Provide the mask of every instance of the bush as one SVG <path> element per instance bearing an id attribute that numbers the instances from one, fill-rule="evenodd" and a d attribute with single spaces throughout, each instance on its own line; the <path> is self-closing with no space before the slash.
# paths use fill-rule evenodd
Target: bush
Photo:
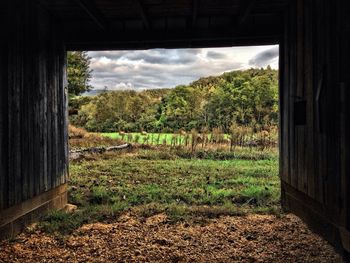
<path id="1" fill-rule="evenodd" d="M 68 129 L 69 139 L 80 139 L 84 138 L 87 134 L 87 131 L 85 129 L 76 127 L 72 125 L 69 124 Z"/>

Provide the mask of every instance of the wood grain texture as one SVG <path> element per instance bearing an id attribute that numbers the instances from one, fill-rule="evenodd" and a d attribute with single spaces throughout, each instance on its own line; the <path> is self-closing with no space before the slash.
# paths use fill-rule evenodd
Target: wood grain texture
<path id="1" fill-rule="evenodd" d="M 67 100 L 65 89 L 66 54 L 58 21 L 43 9 L 30 1 L 18 1 L 12 1 L 9 5 L 11 15 L 8 22 L 10 26 L 7 43 L 1 48 L 0 57 L 0 80 L 1 84 L 0 97 L 1 101 L 0 112 L 0 144 L 1 148 L 0 163 L 0 211 L 12 207 L 41 194 L 66 182 L 68 168 L 67 151 Z"/>
<path id="2" fill-rule="evenodd" d="M 6 188 L 8 178 L 4 176 L 7 172 L 7 154 L 8 150 L 7 145 L 8 145 L 7 138 L 7 129 L 8 125 L 7 118 L 8 113 L 7 112 L 7 101 L 8 97 L 4 95 L 0 97 L 0 207 L 4 207 L 7 202 L 8 197 L 7 186 Z M 3 61 L 5 63 L 0 63 L 0 94 L 7 94 L 7 87 L 5 84 L 7 81 L 7 74 L 5 74 L 7 71 L 7 58 L 5 49 L 4 42 L 0 41 L 0 61 Z M 5 25 L 4 20 L 3 16 L 0 20 L 1 25 Z M 5 31 L 5 36 L 8 33 Z M 2 29 L 6 30 L 6 29 L 1 27 Z"/>

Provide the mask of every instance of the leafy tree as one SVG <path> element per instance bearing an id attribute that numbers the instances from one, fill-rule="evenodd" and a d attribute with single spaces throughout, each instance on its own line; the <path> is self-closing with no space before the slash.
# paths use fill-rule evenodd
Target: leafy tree
<path id="1" fill-rule="evenodd" d="M 76 96 L 88 91 L 92 88 L 89 83 L 91 79 L 91 75 L 92 71 L 90 67 L 91 58 L 87 54 L 87 52 L 83 51 L 75 51 L 71 52 L 68 52 L 67 57 L 68 63 L 67 68 L 68 88 L 68 92 L 70 96 Z"/>

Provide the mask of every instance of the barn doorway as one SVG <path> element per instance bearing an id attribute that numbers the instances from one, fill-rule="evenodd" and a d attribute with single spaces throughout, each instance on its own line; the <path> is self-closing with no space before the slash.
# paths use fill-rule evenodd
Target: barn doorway
<path id="1" fill-rule="evenodd" d="M 281 107 L 283 114 L 281 120 L 282 149 L 281 170 L 283 206 L 300 215 L 325 235 L 331 243 L 349 251 L 347 178 L 348 166 L 347 141 L 348 127 L 347 123 L 348 75 L 345 70 L 348 38 L 348 15 L 349 5 L 345 0 L 330 4 L 326 1 L 305 2 L 301 1 L 229 1 L 210 3 L 206 1 L 127 1 L 109 2 L 96 0 L 90 1 L 81 0 L 75 1 L 63 1 L 8 2 L 1 11 L 5 34 L 1 54 L 1 90 L 3 106 L 0 111 L 0 134 L 1 140 L 0 185 L 1 235 L 17 233 L 36 216 L 51 207 L 62 208 L 66 205 L 67 170 L 68 162 L 65 85 L 66 47 L 70 50 L 98 49 L 203 47 L 281 43 L 283 47 L 281 67 L 282 77 Z M 99 169 L 100 178 L 92 180 L 87 191 L 88 200 L 101 207 L 91 206 L 89 211 L 81 209 L 73 214 L 56 213 L 48 217 L 47 228 L 68 218 L 69 225 L 81 225 L 90 221 L 79 216 L 84 214 L 93 220 L 106 220 L 126 210 L 125 206 L 109 209 L 110 204 L 128 200 L 129 195 L 116 196 L 112 201 L 106 197 L 102 182 L 110 182 L 108 170 Z M 219 196 L 226 191 L 214 194 L 216 186 L 210 177 L 203 184 L 204 193 L 211 196 Z M 127 167 L 136 152 L 128 151 L 129 158 L 119 165 L 133 173 L 138 173 L 139 165 L 131 170 Z M 191 144 L 190 155 L 173 156 L 175 162 L 190 156 L 198 150 L 198 145 Z M 185 210 L 167 208 L 166 218 L 180 214 Z M 321 261 L 311 257 L 326 250 L 320 247 L 304 257 L 313 261 Z M 158 239 L 154 243 L 167 248 L 172 244 L 169 240 Z M 150 150 L 146 142 L 150 132 L 144 130 L 145 141 L 142 150 Z M 95 158 L 92 154 L 87 171 L 92 173 L 96 171 L 91 164 Z M 145 154 L 138 159 L 154 161 L 154 157 Z M 80 183 L 70 189 L 81 195 Z M 203 132 L 193 132 L 194 144 Z M 90 141 L 99 142 L 107 139 L 96 136 Z M 247 232 L 246 239 L 255 240 L 254 234 Z M 181 261 L 181 257 L 174 255 L 169 261 Z M 129 132 L 118 130 L 118 135 L 129 136 Z M 213 242 L 206 250 L 211 252 L 217 242 Z M 73 247 L 73 251 L 80 249 L 72 243 L 64 247 Z M 295 240 L 287 243 L 309 245 Z M 157 196 L 158 189 L 151 188 L 151 193 Z M 295 260 L 295 254 L 291 257 L 282 259 L 291 261 Z M 104 157 L 106 161 L 113 157 L 105 153 Z M 305 231 L 296 231 L 303 241 L 307 239 L 299 234 Z M 147 195 L 141 194 L 142 200 L 148 200 Z M 140 179 L 126 185 L 139 184 Z M 323 257 L 326 262 L 336 261 L 329 258 Z M 169 161 L 170 157 L 165 155 L 162 160 Z M 143 255 L 143 250 L 131 256 Z M 160 170 L 158 165 L 150 174 Z M 94 152 L 105 151 L 95 147 Z M 243 259 L 239 257 L 230 259 L 238 261 Z M 232 147 L 233 152 L 237 154 L 237 148 Z M 117 193 L 123 189 L 111 189 Z M 185 171 L 194 170 L 194 165 Z M 248 200 L 250 205 L 256 199 Z M 103 207 L 107 213 L 101 213 Z"/>
<path id="2" fill-rule="evenodd" d="M 172 261 L 190 257 L 197 261 L 204 256 L 211 260 L 249 260 L 258 258 L 262 260 L 276 260 L 275 255 L 280 255 L 282 245 L 301 243 L 309 249 L 283 250 L 283 257 L 289 259 L 306 258 L 310 251 L 319 251 L 325 244 L 320 238 L 315 236 L 294 216 L 283 214 L 280 208 L 280 194 L 278 142 L 278 74 L 276 66 L 267 65 L 261 67 L 233 70 L 196 79 L 187 84 L 167 89 L 146 89 L 139 91 L 130 91 L 132 84 L 118 83 L 118 91 L 111 91 L 107 86 L 94 91 L 92 95 L 73 98 L 70 102 L 70 145 L 71 153 L 69 191 L 69 202 L 79 208 L 73 213 L 52 212 L 44 221 L 44 228 L 50 232 L 58 232 L 70 235 L 78 230 L 83 235 L 89 235 L 89 240 L 95 244 L 105 244 L 94 248 L 108 258 L 112 258 L 117 254 L 119 258 L 155 260 L 160 259 Z M 260 52 L 250 61 L 257 63 L 267 57 L 277 60 L 276 47 L 267 47 L 265 51 Z M 265 106 L 255 111 L 248 111 L 246 105 L 253 98 L 265 99 Z M 111 59 L 105 56 L 95 60 L 95 69 L 98 73 Z M 220 57 L 220 51 L 206 50 L 202 55 Z M 225 125 L 225 114 L 230 114 L 234 122 Z M 322 258 L 333 256 L 331 249 L 327 248 Z M 211 250 L 202 251 L 209 243 Z M 108 253 L 101 248 L 111 246 Z M 281 227 L 287 234 L 278 234 Z M 138 250 L 129 244 L 138 243 Z M 197 109 L 203 105 L 209 107 L 202 107 L 204 114 Z M 299 232 L 306 233 L 301 239 Z M 213 125 L 214 121 L 220 121 L 218 125 Z M 107 233 L 116 233 L 112 237 Z M 204 105 L 203 99 L 209 100 Z"/>

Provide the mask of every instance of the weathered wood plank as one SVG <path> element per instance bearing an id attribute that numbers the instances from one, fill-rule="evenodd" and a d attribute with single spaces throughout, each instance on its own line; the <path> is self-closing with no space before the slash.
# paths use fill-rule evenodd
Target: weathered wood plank
<path id="1" fill-rule="evenodd" d="M 66 182 L 66 175 L 68 163 L 67 156 L 67 142 L 65 134 L 66 113 L 66 99 L 64 95 L 64 87 L 63 74 L 65 70 L 65 51 L 58 24 L 53 17 L 30 0 L 21 1 L 15 0 L 9 4 L 12 14 L 8 19 L 10 23 L 8 38 L 6 43 L 1 42 L 0 63 L 0 103 L 0 144 L 1 148 L 0 159 L 0 211 L 20 203 Z M 11 144 L 11 148 L 6 147 Z"/>
<path id="2" fill-rule="evenodd" d="M 53 155 L 51 150 L 52 148 L 52 137 L 51 135 L 53 131 L 52 130 L 52 116 L 51 112 L 52 106 L 52 99 L 54 86 L 53 83 L 53 78 L 52 74 L 49 73 L 52 72 L 53 66 L 52 60 L 53 52 L 52 50 L 48 50 L 48 58 L 46 62 L 46 66 L 48 71 L 47 82 L 48 82 L 47 87 L 47 106 L 46 110 L 47 128 L 46 126 L 47 132 L 47 154 L 46 152 L 47 158 L 47 163 L 48 182 L 48 187 L 50 190 L 53 186 L 52 179 L 53 170 L 52 169 L 52 155 Z"/>
<path id="3" fill-rule="evenodd" d="M 7 144 L 7 131 L 8 127 L 7 122 L 8 109 L 7 104 L 7 87 L 5 84 L 7 81 L 7 57 L 4 45 L 2 41 L 0 44 L 0 150 L 0 206 L 0 210 L 7 206 L 8 198 L 8 192 L 7 173 L 8 175 L 7 168 L 7 155 L 8 151 Z"/>
<path id="4" fill-rule="evenodd" d="M 61 67 L 60 76 L 61 77 L 60 82 L 60 88 L 61 86 L 59 97 L 61 101 L 60 108 L 65 110 L 60 111 L 61 115 L 60 120 L 61 121 L 60 125 L 60 129 L 61 135 L 60 134 L 61 141 L 60 145 L 65 146 L 61 148 L 60 158 L 61 166 L 60 170 L 64 172 L 61 175 L 61 183 L 65 183 L 68 178 L 68 165 L 67 165 L 69 161 L 68 157 L 69 153 L 68 146 L 68 94 L 68 86 L 67 88 L 68 83 L 66 78 L 67 74 L 66 73 L 67 53 L 64 48 L 60 49 L 60 54 L 59 58 Z"/>
<path id="5" fill-rule="evenodd" d="M 281 74 L 283 80 L 280 84 L 280 114 L 281 118 L 280 123 L 281 130 L 280 139 L 281 143 L 280 144 L 281 155 L 282 165 L 280 168 L 282 169 L 282 180 L 291 185 L 290 170 L 290 157 L 289 152 L 290 148 L 289 133 L 290 126 L 289 119 L 289 109 L 290 101 L 289 97 L 290 89 L 289 85 L 290 77 L 289 73 L 290 65 L 290 54 L 288 51 L 290 47 L 290 22 L 289 18 L 291 14 L 290 12 L 286 12 L 285 31 L 284 40 L 280 50 L 281 57 L 280 58 L 281 65 L 283 66 L 281 70 L 283 70 Z"/>
<path id="6" fill-rule="evenodd" d="M 318 153 L 315 157 L 315 173 L 317 176 L 315 177 L 316 199 L 320 202 L 325 203 L 324 192 L 324 183 L 325 175 L 324 171 L 326 168 L 326 163 L 324 159 L 324 136 L 320 130 L 320 118 L 319 114 L 320 114 L 317 110 L 318 104 L 317 100 L 315 106 L 316 110 L 315 115 L 315 123 L 317 127 L 315 127 L 315 151 Z M 324 62 L 324 55 L 323 53 L 325 48 L 323 42 L 323 37 L 322 32 L 324 25 L 324 21 L 323 16 L 324 10 L 323 6 L 319 4 L 315 4 L 314 8 L 315 24 L 315 42 L 319 44 L 315 47 L 314 56 L 314 83 L 315 81 L 314 90 L 315 94 L 323 80 Z"/>
<path id="7" fill-rule="evenodd" d="M 1 211 L 2 213 L 0 219 L 0 239 L 5 238 L 12 238 L 21 231 L 23 230 L 25 224 L 29 224 L 36 220 L 38 220 L 40 215 L 50 210 L 55 209 L 62 209 L 66 206 L 67 188 L 67 184 L 63 184 L 58 187 L 50 190 L 32 198 L 28 199 L 21 203 Z"/>
<path id="8" fill-rule="evenodd" d="M 4 117 L 5 113 L 4 112 L 4 106 L 5 100 L 2 98 L 5 97 L 3 93 L 3 88 L 0 88 L 0 150 L 0 202 L 0 211 L 4 206 L 4 193 L 6 190 L 4 186 L 5 168 L 4 166 L 5 162 L 5 157 L 6 151 L 4 145 L 5 138 L 4 134 L 6 127 L 5 129 Z M 4 86 L 3 79 L 4 75 L 3 72 L 5 71 L 3 63 L 4 59 L 4 55 L 2 51 L 4 47 L 0 42 L 0 87 Z"/>
<path id="9" fill-rule="evenodd" d="M 21 159 L 20 130 L 21 126 L 20 109 L 20 103 L 21 89 L 23 78 L 23 49 L 21 45 L 23 42 L 23 34 L 19 34 L 18 32 L 23 32 L 23 26 L 20 19 L 23 17 L 23 12 L 16 12 L 14 16 L 11 17 L 13 24 L 16 29 L 11 32 L 9 39 L 12 43 L 12 49 L 9 53 L 9 84 L 8 95 L 9 97 L 8 102 L 9 132 L 8 130 L 9 145 L 11 145 L 9 152 L 8 186 L 10 190 L 9 193 L 9 205 L 13 205 L 21 201 L 21 165 L 20 167 Z"/>
<path id="10" fill-rule="evenodd" d="M 297 20 L 296 18 L 297 26 L 296 28 L 297 32 L 296 46 L 297 52 L 297 58 L 296 67 L 297 65 L 296 74 L 296 79 L 295 101 L 304 101 L 304 16 L 304 6 L 305 4 L 303 0 L 298 0 L 297 5 Z M 296 160 L 295 161 L 296 166 L 297 186 L 299 191 L 305 192 L 305 175 L 304 171 L 305 149 L 304 151 L 305 143 L 305 124 L 298 126 L 294 122 L 295 128 L 295 145 L 294 147 Z M 298 114 L 307 114 L 303 112 L 298 112 Z M 296 114 L 296 109 L 295 108 L 294 113 Z"/>
<path id="11" fill-rule="evenodd" d="M 22 153 L 23 164 L 22 175 L 24 180 L 22 192 L 23 194 L 23 200 L 25 200 L 33 196 L 34 196 L 34 188 L 35 182 L 32 178 L 32 174 L 35 173 L 34 169 L 34 165 L 35 161 L 31 158 L 28 158 L 27 154 L 32 154 L 34 145 L 32 138 L 34 138 L 35 133 L 33 120 L 34 116 L 34 110 L 32 106 L 31 106 L 35 100 L 35 93 L 31 88 L 36 86 L 36 79 L 33 73 L 33 69 L 35 68 L 32 51 L 37 43 L 27 42 L 27 49 L 25 49 L 25 55 L 24 59 L 25 63 L 24 68 L 24 96 L 22 99 L 22 107 L 23 111 L 22 118 L 22 126 L 23 126 L 21 131 L 23 148 L 24 149 Z M 30 39 L 33 33 L 30 29 L 35 25 L 33 19 L 29 19 L 32 8 L 28 7 L 26 8 L 30 9 L 26 11 L 26 15 L 25 19 L 29 21 L 25 24 L 25 28 L 24 37 L 26 39 Z"/>
<path id="12" fill-rule="evenodd" d="M 53 103 L 53 107 L 51 112 L 53 115 L 53 133 L 52 135 L 54 139 L 53 150 L 52 166 L 54 167 L 53 173 L 55 174 L 54 184 L 53 187 L 57 187 L 59 184 L 59 172 L 60 174 L 59 167 L 59 158 L 58 154 L 59 144 L 59 127 L 60 129 L 58 122 L 59 122 L 58 117 L 59 119 L 58 112 L 58 103 L 59 75 L 59 64 L 56 43 L 55 45 L 54 43 L 53 48 L 55 52 L 54 57 L 54 72 L 52 73 L 54 76 L 54 84 L 56 88 L 53 91 L 53 98 L 52 96 Z"/>
<path id="13" fill-rule="evenodd" d="M 48 146 L 48 131 L 47 126 L 48 128 L 47 117 L 47 105 L 48 95 L 47 91 L 48 87 L 47 76 L 49 74 L 47 70 L 47 60 L 48 52 L 46 51 L 42 53 L 41 52 L 40 67 L 40 72 L 42 72 L 42 78 L 41 76 L 42 82 L 42 128 L 43 126 L 42 133 L 42 143 L 43 169 L 43 191 L 47 191 L 50 189 L 48 185 L 48 177 L 50 176 L 48 172 L 48 160 L 47 156 Z M 49 30 L 46 25 L 43 35 L 47 35 L 47 31 Z M 44 43 L 49 43 L 48 37 L 44 38 Z"/>
<path id="14" fill-rule="evenodd" d="M 289 47 L 290 56 L 289 77 L 290 75 L 288 90 L 289 88 L 289 95 L 288 99 L 290 103 L 289 106 L 289 119 L 288 117 L 289 125 L 289 151 L 290 167 L 291 181 L 291 185 L 297 189 L 298 189 L 297 162 L 296 164 L 296 140 L 294 120 L 295 119 L 294 114 L 294 104 L 296 97 L 297 73 L 296 75 L 297 65 L 297 48 L 296 44 L 297 36 L 297 25 L 295 20 L 295 16 L 297 11 L 297 6 L 293 4 L 290 9 L 291 13 L 290 18 L 291 16 L 290 27 L 290 49 Z"/>
<path id="15" fill-rule="evenodd" d="M 314 131 L 315 133 L 314 124 L 314 91 L 313 93 L 314 84 L 313 79 L 314 75 L 313 66 L 314 66 L 313 61 L 314 54 L 313 50 L 314 40 L 314 34 L 313 29 L 314 25 L 313 20 L 314 0 L 311 0 L 306 3 L 305 8 L 305 25 L 304 36 L 306 40 L 305 43 L 305 56 L 304 63 L 305 79 L 305 83 L 306 111 L 306 121 L 307 125 L 306 130 L 306 142 L 305 140 L 306 148 L 306 158 L 305 171 L 307 175 L 306 181 L 308 194 L 311 198 L 315 198 L 315 181 L 314 158 Z"/>
<path id="16" fill-rule="evenodd" d="M 285 109 L 285 90 L 284 90 L 286 78 L 284 73 L 285 69 L 286 58 L 286 54 L 285 50 L 286 46 L 285 42 L 285 38 L 281 38 L 279 49 L 279 78 L 278 94 L 279 94 L 278 106 L 279 110 L 278 120 L 280 127 L 278 133 L 278 137 L 279 161 L 279 174 L 282 181 L 288 182 L 288 177 L 286 171 L 286 161 L 283 154 L 284 154 L 285 149 L 284 145 L 286 140 L 284 136 L 285 124 L 284 107 Z"/>

